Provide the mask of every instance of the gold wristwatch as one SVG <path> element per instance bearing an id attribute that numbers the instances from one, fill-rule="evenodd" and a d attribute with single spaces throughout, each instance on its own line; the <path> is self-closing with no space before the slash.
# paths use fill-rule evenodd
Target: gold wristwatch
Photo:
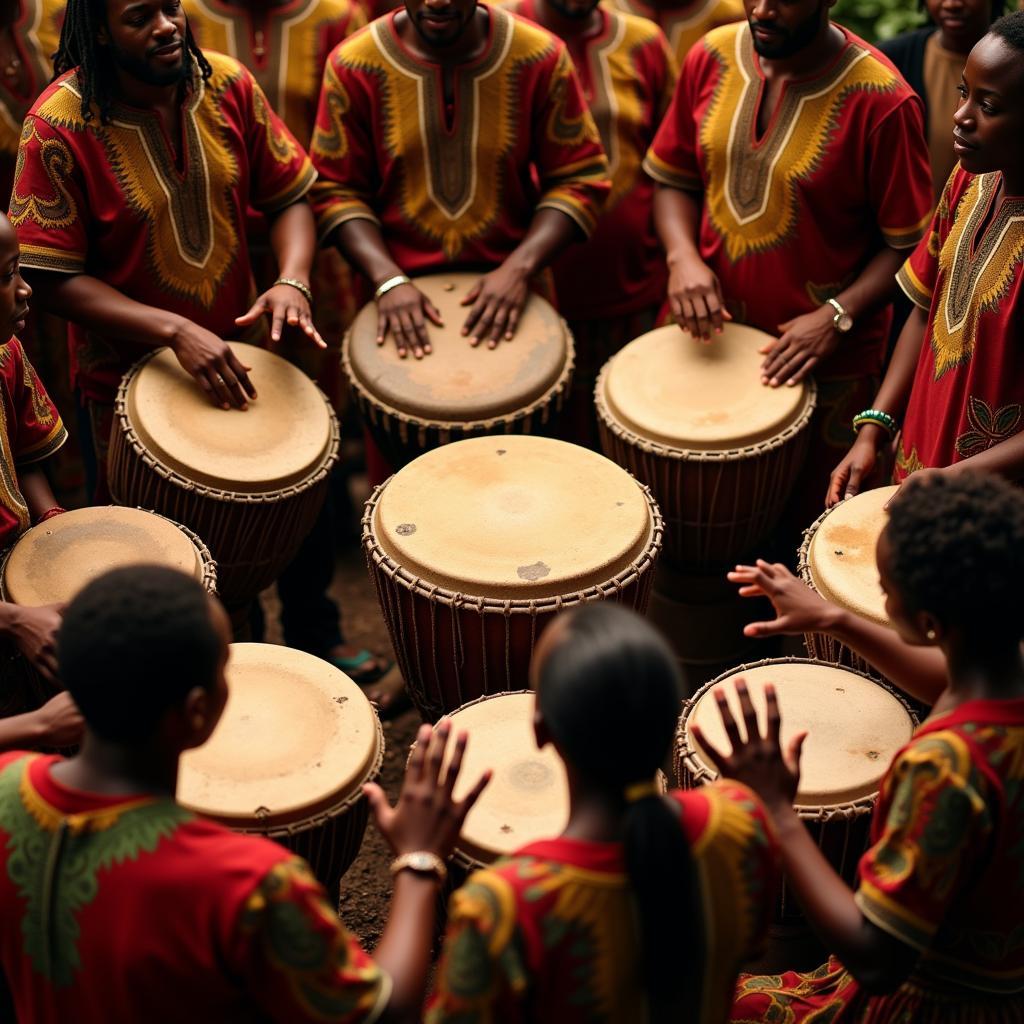
<path id="1" fill-rule="evenodd" d="M 394 859 L 390 866 L 390 871 L 393 876 L 404 870 L 409 870 L 419 874 L 433 874 L 442 885 L 447 880 L 447 869 L 443 860 L 435 854 L 427 851 L 406 852 Z"/>
<path id="2" fill-rule="evenodd" d="M 833 323 L 835 330 L 841 334 L 846 334 L 853 328 L 853 318 L 845 308 L 834 297 L 827 300 L 834 310 Z"/>

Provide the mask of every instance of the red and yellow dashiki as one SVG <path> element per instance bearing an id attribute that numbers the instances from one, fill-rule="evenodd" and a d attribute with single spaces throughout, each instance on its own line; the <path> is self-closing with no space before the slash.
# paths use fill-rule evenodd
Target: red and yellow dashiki
<path id="1" fill-rule="evenodd" d="M 0 961 L 13 996 L 17 1019 L 42 1024 L 107 1024 L 130 1021 L 151 1024 L 240 1024 L 259 1021 L 364 1023 L 377 1019 L 390 996 L 391 983 L 341 924 L 305 863 L 271 841 L 233 833 L 163 797 L 110 798 L 69 789 L 53 779 L 50 769 L 61 758 L 14 752 L 0 757 Z"/>
<path id="2" fill-rule="evenodd" d="M 447 265 L 492 266 L 500 264 L 524 238 L 537 208 L 555 208 L 573 219 L 585 235 L 591 234 L 609 188 L 607 162 L 564 43 L 542 29 L 495 7 L 479 4 L 489 17 L 488 41 L 480 57 L 454 69 L 454 104 L 446 110 L 440 65 L 420 60 L 401 42 L 395 24 L 397 11 L 373 22 L 334 51 L 327 66 L 311 153 L 320 178 L 311 195 L 323 240 L 343 222 L 360 218 L 379 223 L 392 257 L 406 273 L 425 272 Z"/>
<path id="3" fill-rule="evenodd" d="M 633 902 L 626 876 L 622 844 L 560 839 L 533 843 L 487 870 L 475 872 L 465 886 L 453 895 L 436 988 L 426 1016 L 428 1024 L 547 1024 L 631 1024 L 646 1019 L 640 945 Z M 694 791 L 672 793 L 681 810 L 681 824 L 692 852 L 701 891 L 705 949 L 702 1007 L 687 1020 L 700 1024 L 725 1021 L 741 963 L 756 952 L 766 934 L 774 906 L 777 865 L 775 842 L 764 808 L 752 791 L 735 782 L 720 782 Z M 679 921 L 679 958 L 687 957 L 687 937 L 702 921 Z"/>
<path id="4" fill-rule="evenodd" d="M 861 860 L 857 904 L 868 921 L 922 954 L 910 978 L 891 994 L 873 997 L 865 993 L 835 958 L 812 973 L 741 977 L 731 1020 L 747 1024 L 776 1021 L 792 1024 L 888 1024 L 902 1020 L 916 1024 L 1018 1024 L 1024 1020 L 1024 934 L 1020 914 L 1024 903 L 1024 700 L 973 700 L 927 721 L 895 759 L 882 785 L 872 824 L 872 846 Z"/>
<path id="5" fill-rule="evenodd" d="M 608 0 L 609 6 L 619 11 L 643 17 L 656 23 L 665 34 L 679 66 L 683 64 L 686 56 L 696 43 L 710 31 L 721 26 L 745 20 L 744 0 L 686 0 L 673 6 L 649 4 L 639 0 Z"/>
<path id="6" fill-rule="evenodd" d="M 0 550 L 6 547 L 31 525 L 29 509 L 20 489 L 18 473 L 34 465 L 57 451 L 67 439 L 67 433 L 60 416 L 17 339 L 12 338 L 0 346 Z"/>
<path id="7" fill-rule="evenodd" d="M 137 301 L 180 314 L 225 339 L 236 335 L 235 318 L 245 312 L 254 297 L 245 226 L 249 205 L 266 212 L 277 211 L 304 197 L 316 176 L 307 155 L 269 105 L 250 73 L 233 59 L 210 52 L 213 76 L 205 83 L 196 68 L 182 107 L 182 162 L 178 166 L 158 114 L 116 103 L 111 124 L 98 126 L 98 112 L 91 126 L 83 120 L 75 70 L 60 76 L 34 104 L 24 126 L 10 214 L 21 244 L 23 268 L 95 276 Z M 72 379 L 89 400 L 111 403 L 123 373 L 145 350 L 71 325 Z"/>
<path id="8" fill-rule="evenodd" d="M 920 468 L 943 468 L 978 454 L 1018 433 L 1024 426 L 1024 264 L 1024 197 L 1005 196 L 996 204 L 1002 178 L 999 172 L 975 176 L 957 167 L 948 181 L 934 216 L 930 232 L 901 269 L 897 279 L 908 297 L 929 315 L 903 425 L 901 445 L 894 473 L 898 481 Z"/>

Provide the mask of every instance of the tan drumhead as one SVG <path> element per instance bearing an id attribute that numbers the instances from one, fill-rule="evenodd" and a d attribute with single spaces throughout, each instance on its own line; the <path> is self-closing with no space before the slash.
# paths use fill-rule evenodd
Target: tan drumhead
<path id="1" fill-rule="evenodd" d="M 70 601 L 81 588 L 108 570 L 134 564 L 153 563 L 176 569 L 203 580 L 202 556 L 189 537 L 171 521 L 153 513 L 131 508 L 107 506 L 73 510 L 39 524 L 22 535 L 12 550 L 4 572 L 3 588 L 6 599 L 15 603 L 32 606 Z"/>
<path id="2" fill-rule="evenodd" d="M 543 298 L 531 293 L 524 307 L 514 341 L 490 350 L 485 344 L 474 348 L 460 332 L 469 308 L 460 304 L 481 275 L 465 273 L 445 273 L 416 278 L 415 283 L 440 311 L 445 327 L 428 326 L 433 353 L 419 361 L 410 356 L 402 360 L 391 337 L 384 346 L 377 346 L 377 306 L 372 301 L 357 315 L 345 343 L 352 372 L 361 386 L 381 403 L 397 411 L 422 420 L 459 423 L 491 419 L 520 411 L 549 391 L 563 373 L 571 350 L 570 338 L 557 312 Z"/>
<path id="3" fill-rule="evenodd" d="M 533 733 L 535 695 L 531 693 L 511 693 L 472 703 L 451 715 L 453 731 L 465 730 L 470 735 L 463 766 L 455 791 L 456 798 L 462 798 L 487 768 L 493 770 L 493 777 L 466 819 L 457 845 L 458 849 L 473 860 L 487 864 L 535 840 L 557 837 L 566 827 L 569 815 L 569 795 L 564 766 L 551 746 L 538 750 Z"/>
<path id="4" fill-rule="evenodd" d="M 360 689 L 349 677 L 326 662 L 304 652 L 270 644 L 232 643 L 228 668 L 229 698 L 221 721 L 206 744 L 182 755 L 177 792 L 179 801 L 191 809 L 230 825 L 267 827 L 292 823 L 341 803 L 362 784 L 380 752 L 380 738 L 375 713 Z"/>
<path id="5" fill-rule="evenodd" d="M 876 543 L 889 518 L 885 506 L 899 488 L 888 486 L 861 493 L 838 504 L 819 523 L 808 546 L 807 563 L 813 587 L 826 599 L 878 624 L 890 625 L 876 562 Z"/>
<path id="6" fill-rule="evenodd" d="M 636 481 L 608 459 L 577 446 L 546 438 L 514 435 L 468 439 L 425 453 L 396 474 L 383 489 L 374 516 L 374 533 L 383 550 L 404 569 L 436 586 L 473 596 L 522 600 L 568 594 L 611 579 L 639 556 L 648 542 L 653 524 L 645 495 Z"/>
<path id="7" fill-rule="evenodd" d="M 729 450 L 772 439 L 798 420 L 812 398 L 807 386 L 769 388 L 760 383 L 760 367 L 764 357 L 757 351 L 771 336 L 743 325 L 727 324 L 722 335 L 716 336 L 710 344 L 698 343 L 674 325 L 659 328 L 631 342 L 612 358 L 602 377 L 603 399 L 610 415 L 633 433 L 663 445 L 683 449 L 707 451 Z"/>
<path id="8" fill-rule="evenodd" d="M 867 677 L 823 663 L 781 662 L 739 670 L 718 685 L 724 685 L 734 712 L 739 721 L 739 706 L 733 682 L 741 677 L 746 680 L 763 725 L 765 683 L 772 682 L 776 688 L 781 717 L 783 746 L 798 732 L 808 731 L 801 759 L 801 780 L 796 802 L 800 806 L 820 807 L 853 802 L 874 795 L 896 752 L 911 739 L 914 724 L 905 706 L 889 689 Z M 687 724 L 697 723 L 713 747 L 727 753 L 730 748 L 712 694 L 717 687 L 710 687 L 698 698 Z M 710 766 L 699 747 L 696 759 Z"/>
<path id="9" fill-rule="evenodd" d="M 215 407 L 169 349 L 163 349 L 135 373 L 127 392 L 127 419 L 150 454 L 188 480 L 224 490 L 246 493 L 265 493 L 302 482 L 321 465 L 331 443 L 331 423 L 328 403 L 306 375 L 281 357 L 253 346 L 232 343 L 231 347 L 244 365 L 251 367 L 250 377 L 259 397 L 244 411 Z"/>

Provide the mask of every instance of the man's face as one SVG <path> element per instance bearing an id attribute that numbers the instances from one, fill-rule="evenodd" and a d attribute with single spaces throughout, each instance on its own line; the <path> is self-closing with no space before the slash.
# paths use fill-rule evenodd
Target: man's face
<path id="1" fill-rule="evenodd" d="M 187 20 L 179 0 L 107 0 L 107 26 L 100 34 L 100 43 L 106 45 L 114 62 L 123 72 L 148 85 L 165 86 L 174 85 L 188 77 L 189 67 L 185 44 Z"/>
<path id="2" fill-rule="evenodd" d="M 824 0 L 745 0 L 745 8 L 752 35 L 754 48 L 759 55 L 770 60 L 786 59 L 804 50 L 815 41 L 827 16 L 829 4 Z"/>
<path id="3" fill-rule="evenodd" d="M 598 5 L 601 0 L 547 0 L 551 7 L 564 18 L 574 21 L 582 22 L 587 20 Z"/>
<path id="4" fill-rule="evenodd" d="M 405 0 L 405 8 L 412 24 L 422 40 L 432 49 L 445 49 L 457 43 L 473 19 L 477 5 L 477 0 Z"/>

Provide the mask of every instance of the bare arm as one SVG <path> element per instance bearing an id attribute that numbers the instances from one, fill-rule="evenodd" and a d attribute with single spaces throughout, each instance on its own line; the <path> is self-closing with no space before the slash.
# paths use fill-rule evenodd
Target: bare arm
<path id="1" fill-rule="evenodd" d="M 19 472 L 18 477 L 19 486 L 28 506 L 33 523 L 40 515 L 59 505 L 42 468 L 35 467 Z"/>
<path id="2" fill-rule="evenodd" d="M 987 450 L 955 464 L 943 471 L 955 473 L 966 471 L 988 472 L 1000 475 L 1012 481 L 1019 481 L 1024 478 L 1024 432 L 1019 432 L 1007 439 L 998 443 Z"/>
<path id="3" fill-rule="evenodd" d="M 42 707 L 35 711 L 0 719 L 0 751 L 46 746 L 63 747 L 79 742 L 84 730 L 84 721 L 69 693 L 63 692 L 53 697 Z"/>

